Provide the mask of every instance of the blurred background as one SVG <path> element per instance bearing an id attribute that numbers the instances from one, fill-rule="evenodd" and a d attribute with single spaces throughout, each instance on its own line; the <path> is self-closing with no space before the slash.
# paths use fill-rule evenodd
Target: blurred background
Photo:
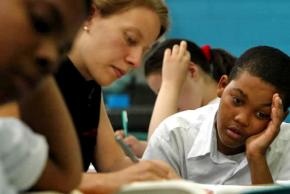
<path id="1" fill-rule="evenodd" d="M 238 56 L 244 51 L 249 48 L 258 45 L 267 45 L 276 47 L 289 54 L 290 52 L 290 1 L 286 0 L 245 0 L 241 1 L 223 0 L 165 0 L 169 8 L 171 17 L 171 28 L 166 37 L 183 38 L 189 39 L 201 46 L 207 44 L 214 48 L 223 48 Z M 127 110 L 128 114 L 128 128 L 131 133 L 141 138 L 145 138 L 143 132 L 147 130 L 152 110 L 156 96 L 148 87 L 143 75 L 143 69 L 139 68 L 115 83 L 109 87 L 104 88 L 104 95 L 108 110 L 114 129 L 118 129 L 122 128 L 121 121 L 121 110 Z M 289 115 L 286 121 L 290 122 Z"/>

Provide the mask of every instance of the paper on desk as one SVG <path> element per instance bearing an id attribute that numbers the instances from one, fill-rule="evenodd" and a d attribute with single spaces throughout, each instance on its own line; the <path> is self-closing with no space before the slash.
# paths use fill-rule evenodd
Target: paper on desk
<path id="1" fill-rule="evenodd" d="M 255 186 L 251 186 L 229 185 L 221 185 L 201 184 L 186 180 L 168 180 L 166 181 L 160 181 L 138 182 L 126 185 L 122 187 L 118 194 L 207 194 L 207 191 L 212 191 L 213 194 L 238 194 L 249 191 L 260 190 L 273 189 L 278 188 L 283 186 L 277 185 Z"/>
<path id="2" fill-rule="evenodd" d="M 64 194 L 62 193 L 61 193 L 53 191 L 42 191 L 40 192 L 26 192 L 23 194 Z M 83 193 L 77 190 L 75 190 L 70 193 L 71 194 L 83 194 Z"/>

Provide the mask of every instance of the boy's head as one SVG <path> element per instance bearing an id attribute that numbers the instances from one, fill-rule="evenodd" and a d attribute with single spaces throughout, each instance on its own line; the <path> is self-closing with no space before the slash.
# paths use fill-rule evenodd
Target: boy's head
<path id="1" fill-rule="evenodd" d="M 74 36 L 88 14 L 88 8 L 91 4 L 91 0 L 51 0 L 47 1 L 23 0 L 11 0 L 7 1 L 0 1 L 0 16 L 1 20 L 0 31 L 0 95 L 0 103 L 4 103 L 10 100 L 18 99 L 24 95 L 29 93 L 42 78 L 47 74 L 52 73 L 58 65 L 57 61 L 60 57 L 60 51 L 72 42 Z"/>
<path id="2" fill-rule="evenodd" d="M 281 97 L 283 102 L 285 112 L 290 105 L 290 75 L 289 77 L 290 69 L 290 60 L 289 56 L 278 49 L 272 47 L 266 46 L 258 46 L 248 50 L 237 60 L 236 64 L 232 70 L 229 77 L 230 80 L 235 79 L 243 72 L 246 71 L 252 75 L 258 77 L 264 81 L 270 84 L 277 89 Z"/>
<path id="3" fill-rule="evenodd" d="M 259 133 L 265 129 L 271 119 L 271 108 L 273 96 L 277 92 L 282 99 L 285 112 L 289 105 L 290 77 L 287 75 L 290 71 L 290 60 L 288 56 L 279 50 L 271 47 L 263 46 L 259 46 L 248 50 L 237 60 L 236 64 L 229 77 L 225 76 L 222 77 L 219 83 L 218 90 L 218 96 L 221 97 L 221 101 L 216 118 L 216 125 L 218 136 L 218 149 L 225 154 L 233 154 L 238 153 L 244 150 L 245 141 L 248 137 Z"/>

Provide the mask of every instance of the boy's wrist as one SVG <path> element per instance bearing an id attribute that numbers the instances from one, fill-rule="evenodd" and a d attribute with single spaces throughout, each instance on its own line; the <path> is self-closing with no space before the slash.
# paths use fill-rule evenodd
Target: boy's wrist
<path id="1" fill-rule="evenodd" d="M 256 151 L 255 152 L 253 151 L 246 151 L 246 155 L 248 162 L 255 161 L 257 161 L 261 160 L 266 159 L 266 157 L 265 153 L 260 152 Z"/>

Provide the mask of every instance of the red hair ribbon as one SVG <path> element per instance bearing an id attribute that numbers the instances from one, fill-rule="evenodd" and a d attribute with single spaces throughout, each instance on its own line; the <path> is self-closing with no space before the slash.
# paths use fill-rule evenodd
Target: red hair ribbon
<path id="1" fill-rule="evenodd" d="M 210 62 L 211 64 L 211 47 L 209 45 L 205 45 L 201 47 L 201 50 L 206 58 L 209 64 Z"/>

